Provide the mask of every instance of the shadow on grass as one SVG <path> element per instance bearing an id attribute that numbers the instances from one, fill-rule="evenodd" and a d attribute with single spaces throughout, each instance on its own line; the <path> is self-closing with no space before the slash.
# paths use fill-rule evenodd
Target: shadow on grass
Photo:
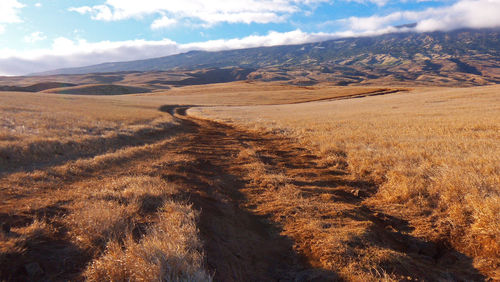
<path id="1" fill-rule="evenodd" d="M 374 195 L 378 189 L 375 183 L 350 178 L 348 170 L 339 170 L 337 164 L 332 164 L 331 168 L 322 164 L 321 159 L 311 154 L 306 150 L 301 150 L 294 147 L 291 141 L 276 139 L 277 143 L 264 138 L 256 143 L 263 149 L 257 151 L 257 156 L 262 164 L 271 171 L 280 171 L 287 175 L 290 184 L 300 189 L 302 199 L 314 198 L 319 199 L 324 198 L 328 201 L 342 203 L 335 207 L 335 216 L 317 214 L 318 219 L 325 221 L 320 225 L 327 229 L 332 227 L 331 219 L 346 225 L 351 221 L 353 226 L 361 226 L 369 222 L 369 226 L 361 236 L 353 236 L 347 241 L 342 243 L 346 250 L 338 250 L 349 261 L 357 261 L 356 256 L 362 256 L 364 250 L 369 248 L 393 254 L 390 258 L 377 263 L 379 273 L 371 273 L 376 277 L 382 278 L 381 273 L 387 273 L 400 279 L 410 278 L 427 281 L 443 280 L 462 281 L 481 281 L 487 279 L 474 267 L 472 258 L 458 251 L 445 242 L 432 242 L 410 235 L 414 229 L 406 220 L 377 211 L 375 211 L 363 204 L 364 200 Z M 348 157 L 344 152 L 336 152 L 337 155 Z"/>
<path id="2" fill-rule="evenodd" d="M 166 123 L 162 128 L 154 129 L 147 128 L 139 130 L 131 134 L 118 134 L 112 137 L 99 137 L 86 139 L 80 142 L 70 141 L 42 141 L 30 144 L 27 148 L 5 148 L 0 151 L 0 177 L 17 172 L 26 172 L 53 166 L 61 165 L 67 162 L 80 159 L 91 158 L 104 154 L 114 152 L 124 148 L 152 144 L 159 141 L 176 135 L 183 132 L 183 128 L 170 123 Z M 38 156 L 35 158 L 30 156 Z"/>
<path id="3" fill-rule="evenodd" d="M 195 128 L 195 133 L 179 147 L 176 153 L 188 156 L 194 161 L 182 161 L 165 166 L 164 179 L 185 188 L 185 196 L 201 213 L 198 225 L 204 244 L 208 268 L 214 275 L 214 281 L 318 281 L 330 281 L 338 279 L 337 273 L 330 271 L 314 268 L 308 265 L 305 259 L 293 249 L 294 243 L 289 237 L 281 235 L 282 229 L 265 217 L 257 215 L 242 207 L 246 200 L 240 189 L 245 188 L 247 183 L 242 176 L 234 172 L 235 164 L 234 156 L 241 150 L 241 139 L 251 137 L 236 131 L 232 128 L 225 125 L 181 117 L 185 114 L 185 107 L 165 106 L 163 110 L 176 115 L 183 120 L 183 126 Z"/>

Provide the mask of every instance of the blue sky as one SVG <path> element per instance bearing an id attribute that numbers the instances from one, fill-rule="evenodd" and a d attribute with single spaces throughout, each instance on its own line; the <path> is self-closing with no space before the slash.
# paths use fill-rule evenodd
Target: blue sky
<path id="1" fill-rule="evenodd" d="M 349 36 L 366 36 L 401 31 L 393 26 L 408 23 L 418 23 L 412 30 L 419 32 L 438 30 L 448 30 L 465 27 L 479 28 L 500 26 L 500 0 L 408 0 L 404 1 L 374 0 L 207 0 L 160 1 L 150 0 L 0 0 L 0 75 L 15 75 L 64 67 L 72 67 L 111 61 L 121 61 L 169 55 L 196 49 L 209 50 L 218 50 L 310 42 Z"/>

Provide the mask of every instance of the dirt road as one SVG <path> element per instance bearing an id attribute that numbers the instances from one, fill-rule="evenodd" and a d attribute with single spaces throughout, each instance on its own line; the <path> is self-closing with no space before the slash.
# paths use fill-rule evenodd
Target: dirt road
<path id="1" fill-rule="evenodd" d="M 298 277 L 302 280 L 330 280 L 336 277 L 334 273 L 313 268 L 302 255 L 296 252 L 292 239 L 280 234 L 282 230 L 263 216 L 254 213 L 246 207 L 248 202 L 247 196 L 244 191 L 251 185 L 242 168 L 245 163 L 238 159 L 239 153 L 256 142 L 261 143 L 275 142 L 274 138 L 270 136 L 263 137 L 222 124 L 186 116 L 186 107 L 163 107 L 163 110 L 172 114 L 181 120 L 185 128 L 189 128 L 190 134 L 184 139 L 182 144 L 175 153 L 190 156 L 195 161 L 187 163 L 182 163 L 169 167 L 163 176 L 167 180 L 183 186 L 190 191 L 190 201 L 202 211 L 199 225 L 204 242 L 208 266 L 215 274 L 215 281 L 291 281 Z"/>
<path id="2" fill-rule="evenodd" d="M 178 118 L 181 129 L 176 137 L 126 158 L 83 173 L 60 177 L 37 191 L 6 189 L 8 198 L 3 203 L 2 219 L 14 227 L 40 216 L 25 213 L 17 217 L 7 216 L 14 213 L 17 205 L 22 205 L 23 201 L 49 193 L 54 185 L 70 188 L 73 183 L 118 176 L 125 174 L 146 174 L 160 177 L 181 187 L 183 197 L 201 211 L 201 217 L 198 224 L 203 241 L 207 267 L 217 281 L 330 281 L 347 277 L 340 269 L 353 265 L 366 265 L 367 272 L 388 272 L 400 279 L 469 279 L 480 280 L 484 278 L 471 265 L 470 259 L 446 246 L 424 241 L 410 235 L 412 229 L 407 222 L 375 210 L 363 204 L 363 199 L 374 194 L 377 189 L 372 183 L 351 179 L 346 167 L 322 165 L 314 154 L 287 138 L 270 134 L 258 134 L 208 120 L 197 119 L 186 115 L 187 106 L 165 106 L 160 109 Z M 48 240 L 38 242 L 20 257 L 11 257 L 9 264 L 4 266 L 7 271 L 23 266 L 29 261 L 38 260 L 48 278 L 76 278 L 91 258 L 75 249 L 71 256 L 81 258 L 73 264 L 51 270 L 44 267 L 43 261 L 48 257 L 55 261 L 71 248 L 70 243 L 61 239 L 56 242 Z M 67 201 L 50 204 L 51 216 L 65 216 Z M 391 260 L 374 262 L 374 253 L 390 253 Z M 15 186 L 18 180 L 9 181 L 7 176 L 1 184 Z M 174 156 L 184 156 L 175 161 L 168 160 Z M 16 223 L 15 218 L 25 218 Z"/>
<path id="3" fill-rule="evenodd" d="M 407 221 L 384 213 L 364 204 L 363 200 L 376 192 L 376 186 L 372 183 L 352 178 L 345 163 L 334 167 L 322 164 L 318 157 L 292 140 L 284 137 L 266 133 L 254 133 L 216 122 L 194 118 L 186 115 L 187 107 L 167 107 L 162 109 L 172 114 L 194 133 L 188 137 L 178 153 L 192 156 L 196 161 L 190 165 L 171 168 L 166 176 L 168 180 L 183 184 L 191 190 L 191 200 L 202 212 L 200 226 L 205 242 L 209 267 L 216 272 L 215 281 L 242 280 L 290 280 L 319 281 L 346 278 L 345 274 L 337 273 L 337 269 L 356 263 L 367 268 L 373 267 L 376 271 L 392 273 L 401 279 L 484 279 L 472 266 L 470 258 L 440 243 L 428 242 L 410 235 L 413 229 Z M 370 257 L 387 252 L 393 253 L 392 259 L 380 271 Z M 361 229 L 360 235 L 355 234 Z"/>

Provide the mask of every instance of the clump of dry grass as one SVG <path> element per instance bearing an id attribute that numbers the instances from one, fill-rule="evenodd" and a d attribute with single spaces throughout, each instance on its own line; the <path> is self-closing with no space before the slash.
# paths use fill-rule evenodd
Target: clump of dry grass
<path id="1" fill-rule="evenodd" d="M 179 192 L 175 186 L 164 181 L 159 177 L 138 174 L 117 177 L 112 175 L 74 184 L 63 190 L 54 191 L 53 198 L 30 202 L 30 210 L 39 210 L 39 206 L 57 206 L 66 202 L 61 210 L 67 210 L 62 216 L 51 215 L 50 224 L 38 220 L 26 227 L 12 228 L 11 234 L 0 233 L 1 261 L 15 254 L 16 261 L 8 261 L 14 269 L 23 267 L 28 260 L 21 255 L 27 251 L 25 246 L 37 244 L 49 248 L 44 242 L 55 238 L 75 247 L 90 260 L 84 275 L 90 280 L 136 281 L 153 280 L 182 281 L 188 280 L 203 281 L 210 280 L 210 276 L 204 270 L 204 256 L 196 225 L 198 213 L 188 205 L 176 202 L 172 198 Z M 40 181 L 47 181 L 51 173 L 38 175 Z M 79 169 L 85 170 L 85 164 L 94 164 L 89 161 L 79 163 Z M 68 168 L 62 167 L 57 170 L 63 177 Z M 58 225 L 59 233 L 52 232 L 53 227 Z M 2 277 L 7 277 L 10 272 L 4 272 Z"/>
<path id="2" fill-rule="evenodd" d="M 364 204 L 392 215 L 408 220 L 414 229 L 411 235 L 435 242 L 445 242 L 474 258 L 474 265 L 492 277 L 496 277 L 494 272 L 500 265 L 500 216 L 500 158 L 500 126 L 500 106 L 497 86 L 462 89 L 418 89 L 410 93 L 331 102 L 295 105 L 223 108 L 206 108 L 190 109 L 190 114 L 226 121 L 258 131 L 285 132 L 316 152 L 322 157 L 320 164 L 339 169 L 348 168 L 352 177 L 378 184 L 378 193 L 364 200 Z"/>
<path id="3" fill-rule="evenodd" d="M 91 202 L 83 201 L 73 206 L 76 210 L 66 218 L 66 223 L 70 226 L 72 235 L 80 244 L 93 248 L 105 245 L 108 241 L 113 239 L 117 240 L 124 236 L 130 227 L 129 219 L 130 215 L 127 214 L 126 206 L 120 204 L 114 201 L 107 201 L 101 200 Z"/>
<path id="4" fill-rule="evenodd" d="M 210 277 L 203 268 L 203 260 L 202 245 L 198 237 L 198 230 L 196 226 L 197 213 L 188 205 L 183 205 L 169 201 L 163 207 L 157 223 L 149 228 L 144 237 L 137 242 L 129 234 L 122 244 L 116 240 L 109 241 L 105 254 L 90 264 L 84 274 L 89 281 L 142 281 L 146 280 L 177 281 L 211 281 Z"/>
<path id="5" fill-rule="evenodd" d="M 155 280 L 178 281 L 203 281 L 210 280 L 210 276 L 205 272 L 203 265 L 204 258 L 196 224 L 198 214 L 190 206 L 172 201 L 170 197 L 177 192 L 175 187 L 155 177 L 141 176 L 124 176 L 105 183 L 97 189 L 85 189 L 87 198 L 81 201 L 82 206 L 74 205 L 74 212 L 69 215 L 66 221 L 74 237 L 81 245 L 104 251 L 104 254 L 91 262 L 84 274 L 88 280 L 93 281 L 109 280 L 114 281 L 134 281 Z M 144 217 L 150 218 L 151 223 L 144 227 L 140 227 Z M 136 232 L 144 228 L 148 230 L 138 238 Z"/>
<path id="6" fill-rule="evenodd" d="M 70 194 L 81 199 L 71 205 L 72 212 L 64 218 L 64 222 L 69 227 L 71 235 L 80 245 L 98 250 L 104 249 L 108 241 L 121 240 L 126 237 L 141 219 L 142 215 L 155 215 L 159 208 L 177 192 L 175 187 L 157 177 L 143 176 L 124 176 L 91 183 L 87 183 L 69 192 Z"/>

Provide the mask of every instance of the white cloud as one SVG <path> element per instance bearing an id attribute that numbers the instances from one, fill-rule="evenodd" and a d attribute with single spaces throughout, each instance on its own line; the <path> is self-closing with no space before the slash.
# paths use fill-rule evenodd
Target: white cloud
<path id="1" fill-rule="evenodd" d="M 28 43 L 33 43 L 47 39 L 47 37 L 42 33 L 44 32 L 34 32 L 24 37 L 24 41 Z"/>
<path id="2" fill-rule="evenodd" d="M 1 0 L 0 3 L 0 23 L 17 23 L 22 22 L 22 21 L 19 16 L 19 10 L 26 6 L 16 0 Z"/>
<path id="3" fill-rule="evenodd" d="M 65 67 L 73 67 L 112 61 L 116 61 L 131 60 L 162 56 L 180 52 L 179 51 L 177 44 L 169 39 L 158 41 L 132 40 L 128 41 L 116 42 L 104 41 L 95 43 L 91 43 L 84 40 L 76 41 L 61 37 L 54 40 L 51 48 L 26 51 L 21 51 L 10 49 L 0 49 L 0 74 L 9 75 L 18 75 Z"/>
<path id="4" fill-rule="evenodd" d="M 156 30 L 168 27 L 173 25 L 177 23 L 177 20 L 166 17 L 168 16 L 163 16 L 160 18 L 155 20 L 151 25 L 151 29 Z"/>
<path id="5" fill-rule="evenodd" d="M 339 20 L 339 22 L 343 23 L 348 26 L 349 29 L 356 30 L 374 30 L 379 29 L 395 21 L 401 20 L 402 16 L 402 12 L 396 12 L 385 16 L 381 16 L 359 17 L 350 17 L 346 19 Z"/>
<path id="6" fill-rule="evenodd" d="M 36 3 L 35 4 L 34 6 L 38 8 L 42 7 L 42 3 L 38 3 L 40 2 Z"/>
<path id="7" fill-rule="evenodd" d="M 347 0 L 350 2 L 365 3 L 369 2 L 370 3 L 376 4 L 378 6 L 382 6 L 386 5 L 389 1 L 390 0 Z"/>
<path id="8" fill-rule="evenodd" d="M 175 19 L 193 19 L 202 23 L 210 25 L 222 22 L 237 23 L 262 23 L 281 22 L 289 15 L 300 11 L 302 5 L 311 5 L 323 2 L 328 2 L 328 0 L 240 0 L 236 1 L 232 0 L 187 0 L 174 2 L 170 1 L 142 0 L 140 1 L 132 0 L 107 0 L 103 5 L 74 7 L 69 10 L 83 14 L 89 14 L 93 20 L 113 21 L 134 18 L 140 18 L 147 15 L 163 14 Z"/>
<path id="9" fill-rule="evenodd" d="M 372 31 L 386 27 L 401 22 L 413 22 L 417 23 L 415 30 L 421 32 L 440 30 L 446 31 L 461 28 L 491 28 L 500 26 L 500 0 L 461 0 L 450 6 L 435 8 L 431 8 L 421 11 L 408 11 L 396 12 L 383 16 L 357 17 L 352 17 L 338 21 L 344 24 L 350 29 L 357 31 Z"/>
<path id="10" fill-rule="evenodd" d="M 204 42 L 191 43 L 180 45 L 180 48 L 187 51 L 190 50 L 196 50 L 217 51 L 235 49 L 239 49 L 266 46 L 271 46 L 295 44 L 299 44 L 309 42 L 315 42 L 335 38 L 339 36 L 334 33 L 307 33 L 300 30 L 295 30 L 293 31 L 280 33 L 280 32 L 271 31 L 266 35 L 253 35 L 242 38 L 212 40 Z"/>
<path id="11" fill-rule="evenodd" d="M 450 7 L 442 9 L 437 8 L 428 10 L 423 13 L 423 18 L 418 23 L 416 29 L 419 31 L 450 30 L 460 28 L 483 28 L 500 27 L 500 0 L 464 0 L 458 2 Z"/>
<path id="12" fill-rule="evenodd" d="M 95 12 L 97 9 L 95 5 L 93 8 L 92 8 L 88 6 L 83 6 L 81 7 L 72 7 L 68 9 L 69 11 L 76 12 L 80 14 L 85 14 Z M 94 17 L 93 19 L 95 19 Z"/>

